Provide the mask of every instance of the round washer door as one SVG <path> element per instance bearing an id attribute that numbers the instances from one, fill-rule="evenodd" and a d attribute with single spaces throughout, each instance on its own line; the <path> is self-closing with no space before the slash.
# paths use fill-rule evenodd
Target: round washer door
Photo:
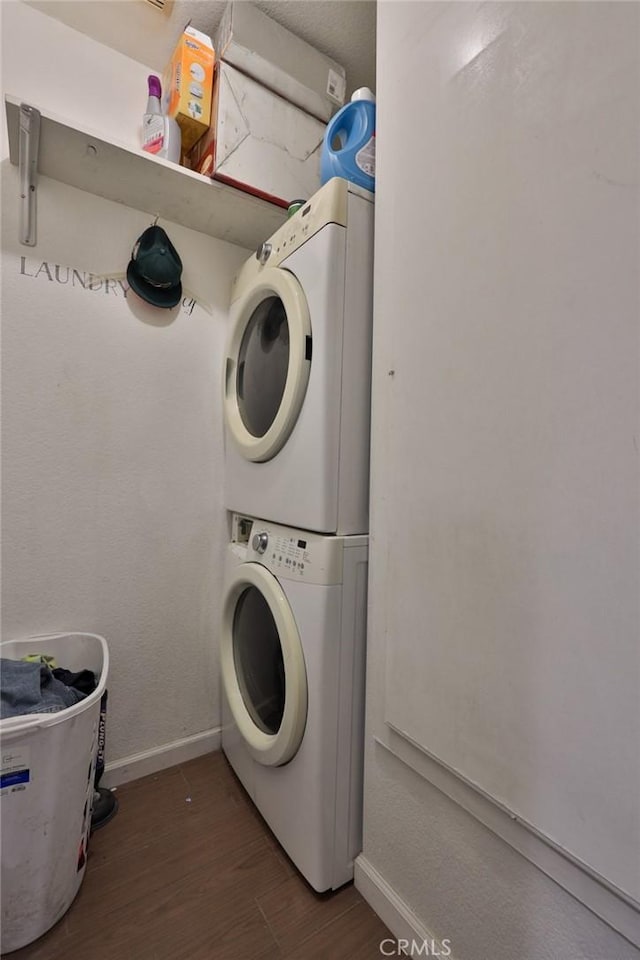
<path id="1" fill-rule="evenodd" d="M 236 724 L 254 759 L 265 765 L 282 765 L 291 759 L 299 748 L 304 732 L 307 713 L 307 680 L 302 645 L 291 608 L 276 578 L 261 564 L 249 562 L 239 565 L 227 588 L 223 610 L 221 641 L 221 671 L 225 693 Z"/>
<path id="2" fill-rule="evenodd" d="M 275 456 L 288 439 L 300 412 L 308 383 L 311 359 L 311 326 L 308 305 L 301 287 L 293 275 L 285 269 L 266 268 L 240 298 L 235 306 L 236 317 L 231 335 L 226 363 L 224 408 L 226 423 L 242 455 L 250 461 L 266 461 Z"/>

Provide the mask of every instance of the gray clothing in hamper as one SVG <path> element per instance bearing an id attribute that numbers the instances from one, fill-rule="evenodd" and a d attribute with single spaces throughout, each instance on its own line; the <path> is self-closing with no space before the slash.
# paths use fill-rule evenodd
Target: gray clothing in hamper
<path id="1" fill-rule="evenodd" d="M 85 698 L 84 694 L 56 679 L 47 666 L 41 663 L 18 661 L 1 658 L 0 663 L 0 719 L 38 713 L 53 713 L 74 705 Z"/>

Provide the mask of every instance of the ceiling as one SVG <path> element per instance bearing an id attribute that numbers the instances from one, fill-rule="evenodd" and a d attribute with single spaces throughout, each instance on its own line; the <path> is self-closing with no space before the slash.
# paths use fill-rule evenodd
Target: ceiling
<path id="1" fill-rule="evenodd" d="M 30 5 L 104 44 L 146 65 L 156 72 L 161 72 L 169 58 L 181 31 L 189 20 L 199 30 L 213 37 L 227 0 L 176 0 L 162 13 L 145 0 L 27 0 Z M 348 94 L 360 86 L 368 86 L 375 90 L 375 67 L 376 7 L 375 0 L 256 0 L 256 5 L 275 20 L 346 68 Z"/>

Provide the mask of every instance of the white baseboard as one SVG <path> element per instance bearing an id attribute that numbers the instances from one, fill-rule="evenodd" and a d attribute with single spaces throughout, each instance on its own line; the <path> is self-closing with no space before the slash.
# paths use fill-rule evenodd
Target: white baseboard
<path id="1" fill-rule="evenodd" d="M 219 749 L 221 740 L 221 728 L 215 728 L 117 760 L 106 764 L 105 769 L 100 785 L 109 788 L 121 785 L 128 782 L 160 771 Z"/>
<path id="2" fill-rule="evenodd" d="M 395 941 L 388 943 L 382 942 L 380 946 L 380 956 L 401 956 L 439 958 L 450 960 L 455 960 L 448 940 L 440 941 L 429 931 L 397 893 L 361 853 L 355 860 L 354 869 L 354 884 L 357 889 L 394 935 Z"/>

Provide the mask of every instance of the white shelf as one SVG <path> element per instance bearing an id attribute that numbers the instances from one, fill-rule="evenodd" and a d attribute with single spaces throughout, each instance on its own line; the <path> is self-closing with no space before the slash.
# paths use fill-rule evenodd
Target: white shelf
<path id="1" fill-rule="evenodd" d="M 41 119 L 38 173 L 91 193 L 244 247 L 253 249 L 275 232 L 286 219 L 286 211 L 280 207 L 176 165 L 78 127 L 46 111 L 40 111 Z M 20 98 L 5 95 L 11 163 L 18 165 L 19 122 Z"/>

